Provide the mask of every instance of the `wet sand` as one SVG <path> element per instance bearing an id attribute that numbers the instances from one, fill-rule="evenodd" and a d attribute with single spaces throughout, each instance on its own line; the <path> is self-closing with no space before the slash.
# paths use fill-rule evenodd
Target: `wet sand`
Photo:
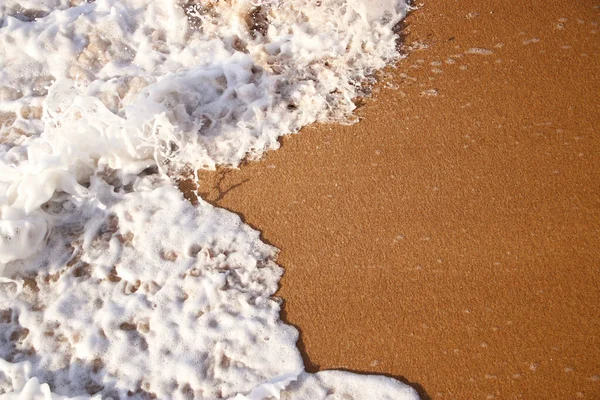
<path id="1" fill-rule="evenodd" d="M 279 294 L 285 301 L 284 319 L 301 330 L 301 345 L 308 371 L 336 368 L 395 376 L 420 385 L 422 397 L 434 399 L 600 399 L 600 107 L 600 4 L 594 1 L 517 3 L 497 0 L 429 1 L 407 18 L 405 44 L 412 49 L 357 112 L 363 121 L 351 126 L 317 125 L 282 140 L 282 148 L 238 169 L 201 174 L 201 193 L 207 200 L 238 213 L 281 251 L 278 262 L 286 269 Z"/>

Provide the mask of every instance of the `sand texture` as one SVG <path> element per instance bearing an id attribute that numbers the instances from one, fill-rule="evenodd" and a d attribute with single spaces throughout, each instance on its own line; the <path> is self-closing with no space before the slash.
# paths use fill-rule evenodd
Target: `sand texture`
<path id="1" fill-rule="evenodd" d="M 417 384 L 424 399 L 600 399 L 600 138 L 600 4 L 594 1 L 517 3 L 497 0 L 428 1 L 407 18 L 404 41 L 409 52 L 358 111 L 362 121 L 352 126 L 315 125 L 282 140 L 282 148 L 238 169 L 201 174 L 201 196 L 238 214 L 262 233 L 265 240 L 281 249 L 278 261 L 286 269 L 279 294 L 285 301 L 284 319 L 301 330 L 301 348 L 309 371 L 336 368 L 391 375 Z"/>

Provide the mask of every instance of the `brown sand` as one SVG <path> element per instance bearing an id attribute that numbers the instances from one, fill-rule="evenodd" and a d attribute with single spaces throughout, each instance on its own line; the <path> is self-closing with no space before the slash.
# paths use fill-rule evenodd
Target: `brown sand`
<path id="1" fill-rule="evenodd" d="M 392 74 L 397 89 L 382 88 L 359 110 L 363 122 L 352 126 L 316 126 L 282 140 L 283 148 L 237 170 L 202 175 L 203 197 L 240 214 L 248 223 L 263 232 L 264 239 L 282 250 L 278 261 L 286 270 L 279 295 L 285 299 L 285 319 L 299 328 L 308 371 L 336 368 L 393 375 L 420 384 L 423 398 L 440 399 L 600 399 L 600 137 L 600 10 L 597 1 L 510 2 L 505 0 L 430 1 L 407 18 L 406 43 L 427 45 L 427 49 L 413 50 Z"/>

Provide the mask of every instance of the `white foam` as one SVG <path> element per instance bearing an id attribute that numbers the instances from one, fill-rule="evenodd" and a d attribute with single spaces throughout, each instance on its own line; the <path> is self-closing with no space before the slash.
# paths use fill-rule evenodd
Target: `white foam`
<path id="1" fill-rule="evenodd" d="M 414 389 L 395 380 L 384 376 L 368 375 L 359 375 L 342 371 L 322 371 L 315 374 L 303 374 L 282 393 L 281 400 L 343 399 L 364 400 L 378 399 L 382 400 L 411 399 L 416 398 Z"/>
<path id="2" fill-rule="evenodd" d="M 484 48 L 469 48 L 466 52 L 465 50 L 465 54 L 482 55 L 491 55 L 495 53 L 492 50 Z"/>
<path id="3" fill-rule="evenodd" d="M 395 27 L 408 7 L 397 0 L 328 0 L 254 1 L 98 0 L 94 2 L 71 0 L 5 0 L 0 7 L 0 277 L 0 399 L 58 399 L 76 396 L 110 398 L 320 398 L 309 393 L 337 391 L 353 398 L 415 398 L 413 390 L 388 378 L 368 378 L 345 373 L 305 374 L 296 344 L 297 331 L 279 321 L 279 302 L 273 297 L 282 271 L 274 262 L 277 250 L 261 242 L 258 233 L 242 223 L 238 216 L 200 201 L 196 207 L 185 200 L 173 183 L 182 170 L 239 164 L 245 157 L 257 158 L 267 150 L 278 148 L 278 138 L 315 121 L 350 121 L 354 103 L 374 71 L 397 59 Z"/>

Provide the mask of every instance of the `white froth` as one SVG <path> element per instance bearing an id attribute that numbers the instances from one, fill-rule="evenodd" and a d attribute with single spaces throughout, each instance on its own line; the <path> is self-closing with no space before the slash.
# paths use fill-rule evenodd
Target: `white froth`
<path id="1" fill-rule="evenodd" d="M 282 393 L 281 400 L 288 400 L 343 399 L 362 400 L 370 400 L 374 399 L 383 400 L 412 399 L 416 398 L 414 389 L 388 377 L 372 375 L 358 375 L 343 371 L 323 371 L 315 374 L 304 373 Z"/>
<path id="2" fill-rule="evenodd" d="M 123 195 L 111 206 L 89 218 L 84 226 L 61 227 L 61 244 L 70 246 L 68 260 L 53 273 L 42 273 L 26 278 L 22 292 L 2 320 L 4 336 L 0 341 L 4 359 L 14 362 L 29 361 L 33 363 L 33 375 L 52 386 L 55 392 L 64 395 L 97 392 L 117 398 L 126 398 L 129 392 L 141 398 L 151 393 L 160 398 L 183 398 L 191 393 L 200 398 L 225 398 L 249 391 L 268 379 L 302 370 L 302 362 L 295 347 L 297 331 L 279 321 L 279 303 L 269 297 L 276 291 L 281 271 L 272 261 L 275 250 L 259 241 L 259 234 L 243 224 L 235 214 L 215 208 L 202 201 L 194 208 L 177 189 L 158 181 L 151 184 L 157 188 L 141 188 L 150 182 L 136 182 L 136 191 Z M 31 263 L 38 264 L 49 255 L 43 251 Z M 5 391 L 10 392 L 16 388 L 0 383 Z"/>
<path id="3" fill-rule="evenodd" d="M 0 399 L 127 398 L 203 399 L 324 398 L 335 392 L 333 398 L 417 398 L 411 389 L 391 379 L 334 372 L 306 375 L 296 346 L 297 330 L 279 321 L 279 302 L 273 297 L 282 271 L 274 262 L 277 250 L 261 242 L 258 234 L 235 215 L 201 201 L 193 207 L 174 186 L 174 179 L 184 170 L 237 164 L 278 147 L 278 138 L 315 121 L 351 121 L 353 98 L 362 95 L 374 71 L 397 59 L 395 25 L 404 17 L 407 6 L 399 0 L 259 0 L 200 1 L 192 0 L 4 0 L 0 10 Z"/>

